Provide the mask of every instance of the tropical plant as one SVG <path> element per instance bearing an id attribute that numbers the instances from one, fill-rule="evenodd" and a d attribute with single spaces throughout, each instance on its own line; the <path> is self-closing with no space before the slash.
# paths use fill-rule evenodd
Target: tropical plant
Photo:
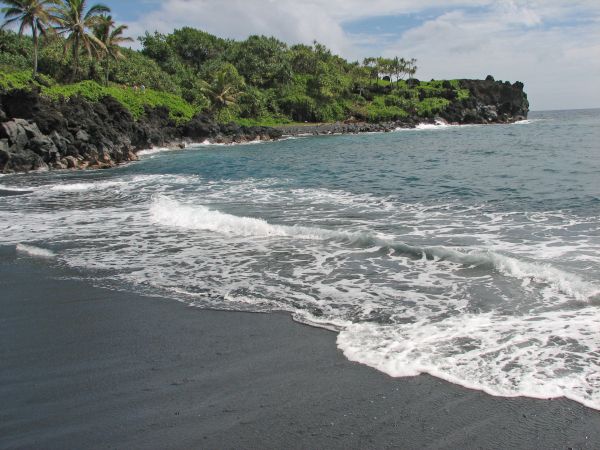
<path id="1" fill-rule="evenodd" d="M 108 85 L 110 72 L 110 64 L 111 60 L 117 61 L 125 58 L 121 50 L 120 44 L 133 41 L 132 38 L 123 36 L 123 34 L 128 27 L 125 25 L 116 26 L 114 21 L 110 15 L 104 15 L 99 17 L 98 23 L 94 27 L 94 36 L 104 45 L 100 46 L 96 46 L 96 52 L 100 59 L 104 59 L 105 80 L 105 84 Z"/>
<path id="2" fill-rule="evenodd" d="M 49 27 L 51 17 L 46 6 L 56 4 L 56 0 L 1 0 L 6 6 L 0 9 L 0 12 L 4 13 L 5 21 L 1 28 L 19 23 L 19 35 L 22 36 L 26 29 L 31 28 L 32 32 L 33 48 L 33 72 L 36 76 L 38 69 L 38 60 L 39 36 L 45 36 Z"/>
<path id="3" fill-rule="evenodd" d="M 231 46 L 227 56 L 227 60 L 234 65 L 249 85 L 255 86 L 261 88 L 272 88 L 287 84 L 292 79 L 292 67 L 290 61 L 288 48 L 286 44 L 272 37 L 258 36 L 254 35 L 243 41 Z"/>
<path id="4" fill-rule="evenodd" d="M 208 97 L 214 110 L 219 110 L 228 106 L 235 104 L 242 92 L 243 80 L 232 65 L 226 64 L 215 76 L 211 83 L 202 80 L 200 83 L 201 92 Z"/>
<path id="5" fill-rule="evenodd" d="M 105 46 L 94 34 L 90 32 L 101 20 L 102 15 L 110 13 L 110 8 L 101 4 L 96 4 L 87 8 L 88 3 L 87 0 L 63 0 L 55 6 L 49 10 L 52 15 L 52 19 L 56 24 L 56 31 L 61 35 L 65 35 L 64 50 L 65 55 L 71 49 L 73 60 L 72 78 L 76 78 L 79 70 L 79 61 L 80 53 L 82 46 L 91 58 L 96 50 Z"/>
<path id="6" fill-rule="evenodd" d="M 370 78 L 376 81 L 377 80 L 379 79 L 380 71 L 380 58 L 372 57 L 368 57 L 363 60 L 363 66 L 369 70 L 370 74 Z"/>

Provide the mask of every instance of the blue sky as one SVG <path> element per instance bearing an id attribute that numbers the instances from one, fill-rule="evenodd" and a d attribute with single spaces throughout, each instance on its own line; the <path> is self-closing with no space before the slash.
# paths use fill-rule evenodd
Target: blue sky
<path id="1" fill-rule="evenodd" d="M 418 78 L 480 78 L 492 73 L 497 79 L 524 81 L 533 109 L 556 109 L 600 107 L 600 0 L 371 0 L 367 3 L 362 0 L 104 0 L 105 5 L 112 7 L 114 18 L 129 25 L 132 38 L 141 35 L 145 30 L 167 32 L 183 26 L 193 26 L 223 37 L 241 39 L 251 34 L 273 35 L 288 43 L 310 43 L 315 39 L 325 44 L 335 52 L 349 59 L 361 59 L 366 55 L 400 56 L 418 59 Z"/>
<path id="2" fill-rule="evenodd" d="M 128 21 L 133 21 L 145 14 L 156 9 L 160 2 L 139 0 L 140 1 L 132 0 L 99 0 L 98 2 L 110 7 L 113 12 L 113 15 L 121 20 Z"/>

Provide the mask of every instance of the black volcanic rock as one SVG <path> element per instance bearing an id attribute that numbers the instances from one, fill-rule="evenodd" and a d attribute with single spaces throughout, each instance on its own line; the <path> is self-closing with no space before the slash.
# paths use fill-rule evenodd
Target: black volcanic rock
<path id="1" fill-rule="evenodd" d="M 194 140 L 201 140 L 217 136 L 220 131 L 220 127 L 208 116 L 204 114 L 198 114 L 185 125 L 183 127 L 183 134 L 187 137 Z"/>
<path id="2" fill-rule="evenodd" d="M 439 116 L 449 122 L 456 123 L 505 123 L 523 119 L 527 117 L 529 110 L 529 103 L 523 89 L 523 83 L 517 82 L 513 84 L 494 81 L 493 77 L 489 76 L 484 80 L 460 80 L 461 88 L 469 90 L 470 94 L 469 99 L 453 101 Z"/>

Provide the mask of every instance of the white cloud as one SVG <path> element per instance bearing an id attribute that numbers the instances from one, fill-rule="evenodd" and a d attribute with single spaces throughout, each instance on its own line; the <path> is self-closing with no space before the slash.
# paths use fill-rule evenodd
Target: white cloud
<path id="1" fill-rule="evenodd" d="M 493 74 L 497 79 L 520 80 L 525 82 L 533 109 L 600 107 L 600 88 L 597 81 L 600 77 L 600 30 L 592 24 L 576 26 L 541 27 L 543 14 L 539 14 L 534 10 L 522 11 L 512 8 L 495 8 L 480 14 L 473 15 L 457 12 L 446 14 L 407 32 L 390 48 L 386 49 L 387 53 L 407 53 L 418 56 L 420 63 L 420 74 L 423 78 L 442 77 L 483 77 L 487 74 Z M 553 11 L 552 20 L 561 20 Z"/>
<path id="2" fill-rule="evenodd" d="M 482 77 L 490 73 L 499 79 L 519 80 L 524 81 L 534 109 L 600 106 L 600 88 L 597 81 L 600 77 L 600 2 L 596 0 L 446 0 L 372 0 L 367 3 L 362 0 L 307 0 L 301 2 L 286 0 L 163 0 L 155 9 L 129 24 L 131 35 L 141 35 L 145 30 L 167 32 L 182 26 L 193 26 L 223 37 L 242 39 L 251 34 L 272 35 L 289 43 L 310 43 L 315 39 L 325 44 L 335 52 L 352 59 L 362 57 L 369 53 L 415 57 L 419 60 L 419 76 L 423 78 L 444 77 Z M 400 36 L 392 37 L 387 34 L 352 35 L 345 31 L 343 24 L 365 18 L 431 11 L 441 11 L 436 18 L 415 26 Z"/>

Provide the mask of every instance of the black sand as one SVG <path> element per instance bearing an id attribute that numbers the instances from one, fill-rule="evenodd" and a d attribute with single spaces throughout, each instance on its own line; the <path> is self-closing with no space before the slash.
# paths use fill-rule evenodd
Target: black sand
<path id="1" fill-rule="evenodd" d="M 297 324 L 284 314 L 264 315 L 198 310 L 170 300 L 144 297 L 95 288 L 82 281 L 64 278 L 64 271 L 50 267 L 53 261 L 39 261 L 15 255 L 14 248 L 2 248 L 0 254 L 0 448 L 466 448 L 600 448 L 600 413 L 564 399 L 546 401 L 523 398 L 504 399 L 457 387 L 429 376 L 394 379 L 365 366 L 348 362 L 336 348 L 334 333 Z"/>

